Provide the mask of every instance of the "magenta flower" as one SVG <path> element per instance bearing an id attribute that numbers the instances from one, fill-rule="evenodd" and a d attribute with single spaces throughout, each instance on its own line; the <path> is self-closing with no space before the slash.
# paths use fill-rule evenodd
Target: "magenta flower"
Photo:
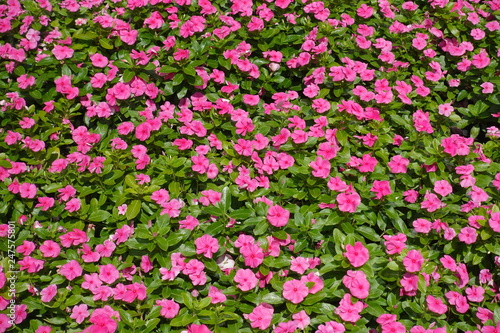
<path id="1" fill-rule="evenodd" d="M 270 224 L 276 227 L 282 227 L 286 225 L 287 225 L 290 216 L 290 212 L 287 210 L 278 205 L 274 205 L 270 207 L 269 207 L 268 211 L 267 218 Z"/>
<path id="2" fill-rule="evenodd" d="M 391 190 L 389 181 L 381 181 L 375 180 L 372 187 L 370 191 L 375 193 L 377 199 L 381 199 L 383 197 L 392 193 L 392 190 Z"/>
<path id="3" fill-rule="evenodd" d="M 410 250 L 403 260 L 403 264 L 406 270 L 411 273 L 418 272 L 420 271 L 424 262 L 424 258 L 418 250 Z"/>
<path id="4" fill-rule="evenodd" d="M 357 242 L 353 245 L 355 246 L 348 244 L 346 246 L 346 252 L 343 253 L 343 256 L 347 258 L 352 266 L 356 267 L 360 267 L 366 263 L 369 259 L 369 253 L 367 249 L 365 248 L 361 242 Z"/>
<path id="5" fill-rule="evenodd" d="M 437 314 L 443 314 L 447 312 L 448 308 L 441 299 L 435 297 L 431 295 L 427 295 L 426 300 L 427 306 L 429 310 Z"/>
<path id="6" fill-rule="evenodd" d="M 216 238 L 213 237 L 209 235 L 205 234 L 195 240 L 196 249 L 196 253 L 198 254 L 202 254 L 206 257 L 208 258 L 212 258 L 212 255 L 217 252 L 219 248 L 219 244 Z"/>
<path id="7" fill-rule="evenodd" d="M 37 189 L 36 185 L 28 183 L 22 183 L 19 187 L 19 192 L 21 197 L 24 198 L 29 198 L 31 199 L 35 197 L 36 195 Z"/>
<path id="8" fill-rule="evenodd" d="M 71 281 L 77 277 L 81 276 L 82 274 L 82 268 L 79 263 L 75 260 L 72 260 L 66 264 L 62 265 L 59 270 L 59 274 L 63 275 L 65 277 L 69 280 Z"/>
<path id="9" fill-rule="evenodd" d="M 361 202 L 361 198 L 359 194 L 354 191 L 350 191 L 352 192 L 346 192 L 338 194 L 336 200 L 337 201 L 339 210 L 343 212 L 349 212 L 354 213 Z"/>
<path id="10" fill-rule="evenodd" d="M 73 57 L 74 51 L 74 50 L 66 46 L 57 45 L 56 44 L 52 50 L 52 52 L 54 56 L 57 60 L 60 60 Z"/>
<path id="11" fill-rule="evenodd" d="M 410 161 L 400 155 L 396 155 L 395 157 L 394 155 L 388 165 L 392 173 L 406 173 L 408 165 L 409 165 Z"/>
<path id="12" fill-rule="evenodd" d="M 41 293 L 41 301 L 44 302 L 49 302 L 56 296 L 57 292 L 57 286 L 54 284 L 52 284 L 41 290 L 40 295 Z"/>
<path id="13" fill-rule="evenodd" d="M 66 203 L 65 208 L 67 211 L 72 212 L 78 211 L 81 207 L 81 203 L 80 199 L 76 198 L 73 198 Z"/>
<path id="14" fill-rule="evenodd" d="M 326 160 L 319 156 L 318 156 L 315 161 L 313 161 L 309 164 L 313 170 L 312 175 L 316 177 L 323 178 L 328 178 L 328 177 L 330 173 L 331 166 L 330 161 Z"/>

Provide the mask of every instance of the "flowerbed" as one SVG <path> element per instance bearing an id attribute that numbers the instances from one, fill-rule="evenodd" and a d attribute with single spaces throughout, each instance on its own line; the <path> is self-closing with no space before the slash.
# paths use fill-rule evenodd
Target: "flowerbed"
<path id="1" fill-rule="evenodd" d="M 500 328 L 499 287 L 500 245 L 500 171 L 499 116 L 500 3 L 496 1 L 375 1 L 360 3 L 318 1 L 186 0 L 83 1 L 9 0 L 0 6 L 0 195 L 2 270 L 0 274 L 0 332 L 289 332 L 498 332 Z"/>

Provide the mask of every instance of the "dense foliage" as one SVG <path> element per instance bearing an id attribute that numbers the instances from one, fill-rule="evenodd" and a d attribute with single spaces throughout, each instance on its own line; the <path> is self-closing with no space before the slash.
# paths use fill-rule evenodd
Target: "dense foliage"
<path id="1" fill-rule="evenodd" d="M 27 332 L 312 332 L 499 332 L 500 200 L 500 75 L 500 1 L 368 1 L 354 4 L 348 1 L 282 0 L 63 0 L 8 0 L 0 5 L 0 247 L 3 256 L 0 274 L 0 331 Z"/>

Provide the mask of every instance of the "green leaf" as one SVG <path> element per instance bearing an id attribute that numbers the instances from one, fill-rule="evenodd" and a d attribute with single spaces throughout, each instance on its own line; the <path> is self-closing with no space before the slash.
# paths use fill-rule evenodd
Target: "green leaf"
<path id="1" fill-rule="evenodd" d="M 12 168 L 12 166 L 11 162 L 10 162 L 6 160 L 0 160 L 0 167 L 6 168 L 9 169 L 7 168 Z"/>
<path id="2" fill-rule="evenodd" d="M 114 47 L 110 42 L 108 39 L 104 38 L 103 38 L 99 40 L 99 44 L 104 48 L 110 50 L 114 48 Z"/>
<path id="3" fill-rule="evenodd" d="M 158 328 L 157 327 L 161 320 L 158 318 L 155 318 L 151 319 L 146 322 L 146 328 L 140 331 L 142 333 L 146 333 L 150 332 L 156 328 Z"/>
<path id="4" fill-rule="evenodd" d="M 130 205 L 128 205 L 126 213 L 126 217 L 129 221 L 130 220 L 136 217 L 139 213 L 141 209 L 141 201 L 139 200 L 133 200 Z"/>
<path id="5" fill-rule="evenodd" d="M 301 304 L 306 305 L 312 305 L 324 299 L 327 295 L 325 292 L 322 291 L 315 294 L 309 294 Z"/>
<path id="6" fill-rule="evenodd" d="M 230 216 L 231 217 L 238 221 L 241 221 L 246 219 L 250 217 L 255 215 L 254 211 L 250 209 L 241 208 L 239 209 L 234 211 L 229 214 Z"/>
<path id="7" fill-rule="evenodd" d="M 56 325 L 62 325 L 67 323 L 67 320 L 65 318 L 57 317 L 53 317 L 45 319 L 45 321 L 51 324 Z"/>
<path id="8" fill-rule="evenodd" d="M 284 298 L 279 294 L 275 292 L 272 292 L 267 294 L 262 297 L 262 302 L 264 302 L 270 304 L 280 304 L 284 302 Z"/>
<path id="9" fill-rule="evenodd" d="M 93 222 L 102 222 L 109 219 L 109 218 L 113 215 L 108 212 L 103 210 L 98 210 L 91 213 L 88 219 Z"/>
<path id="10" fill-rule="evenodd" d="M 169 246 L 167 239 L 162 236 L 157 236 L 156 238 L 155 236 L 155 241 L 158 245 L 163 251 L 167 251 Z"/>
<path id="11" fill-rule="evenodd" d="M 128 69 L 124 71 L 122 78 L 124 82 L 128 82 L 132 80 L 135 76 L 135 72 L 132 71 Z"/>
<path id="12" fill-rule="evenodd" d="M 161 73 L 174 73 L 178 71 L 178 69 L 174 67 L 166 65 L 162 67 L 159 71 Z"/>

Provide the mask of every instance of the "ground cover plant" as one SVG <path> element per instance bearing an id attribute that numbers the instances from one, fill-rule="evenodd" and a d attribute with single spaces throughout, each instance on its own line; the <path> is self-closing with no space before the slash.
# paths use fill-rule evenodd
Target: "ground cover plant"
<path id="1" fill-rule="evenodd" d="M 500 130 L 497 123 L 500 116 L 500 1 L 366 1 L 362 2 L 299 0 L 81 0 L 10 0 L 0 3 L 0 261 L 0 332 L 302 332 L 334 333 L 351 332 L 500 332 L 499 282 L 500 250 Z"/>

